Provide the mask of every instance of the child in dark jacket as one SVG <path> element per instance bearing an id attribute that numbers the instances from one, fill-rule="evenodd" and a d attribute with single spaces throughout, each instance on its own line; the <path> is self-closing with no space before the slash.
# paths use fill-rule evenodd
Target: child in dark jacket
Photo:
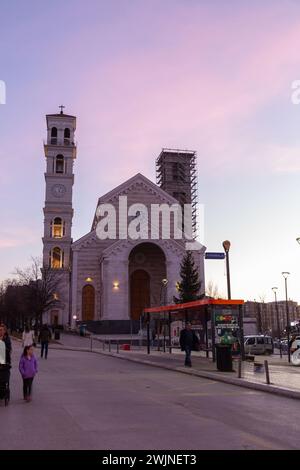
<path id="1" fill-rule="evenodd" d="M 37 361 L 34 355 L 32 346 L 26 346 L 22 355 L 20 359 L 19 366 L 19 370 L 23 379 L 23 392 L 24 400 L 31 401 L 31 395 L 32 383 L 35 376 L 38 371 L 37 365 Z"/>

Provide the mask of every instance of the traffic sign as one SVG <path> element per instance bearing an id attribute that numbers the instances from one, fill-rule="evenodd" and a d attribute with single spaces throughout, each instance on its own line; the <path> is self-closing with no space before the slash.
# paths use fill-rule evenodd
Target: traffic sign
<path id="1" fill-rule="evenodd" d="M 225 257 L 225 253 L 221 252 L 206 252 L 205 255 L 205 259 L 224 259 Z"/>

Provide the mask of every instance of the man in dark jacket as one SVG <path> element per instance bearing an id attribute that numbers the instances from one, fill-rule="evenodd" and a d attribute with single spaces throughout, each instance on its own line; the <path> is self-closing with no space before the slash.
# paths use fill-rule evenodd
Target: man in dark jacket
<path id="1" fill-rule="evenodd" d="M 191 323 L 186 323 L 186 324 L 185 328 L 181 331 L 180 336 L 180 342 L 181 350 L 185 352 L 186 356 L 185 357 L 185 366 L 188 367 L 192 367 L 191 360 L 191 354 L 192 350 L 197 350 L 198 344 L 199 344 L 199 340 L 197 336 L 193 330 L 191 328 Z"/>
<path id="2" fill-rule="evenodd" d="M 39 340 L 41 344 L 41 357 L 42 359 L 45 351 L 45 359 L 47 359 L 48 354 L 48 350 L 49 342 L 51 338 L 51 333 L 47 325 L 45 323 L 42 327 L 41 332 L 40 330 Z"/>

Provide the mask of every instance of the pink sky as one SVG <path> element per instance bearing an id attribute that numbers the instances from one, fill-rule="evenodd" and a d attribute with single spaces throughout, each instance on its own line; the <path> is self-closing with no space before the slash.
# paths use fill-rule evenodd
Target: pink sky
<path id="1" fill-rule="evenodd" d="M 45 136 L 45 114 L 55 112 L 62 101 L 67 107 L 65 111 L 78 116 L 78 159 L 75 166 L 74 227 L 75 240 L 89 230 L 98 197 L 138 171 L 155 180 L 154 160 L 162 147 L 192 148 L 198 151 L 199 201 L 205 204 L 205 243 L 210 251 L 219 250 L 223 239 L 228 238 L 232 240 L 232 290 L 236 297 L 255 298 L 265 292 L 267 300 L 272 296 L 271 287 L 277 284 L 282 287 L 281 270 L 291 270 L 290 296 L 299 300 L 300 268 L 300 248 L 294 240 L 300 234 L 299 139 L 300 107 L 291 104 L 291 82 L 300 78 L 300 5 L 293 1 L 239 2 L 210 2 L 174 0 L 145 2 L 117 0 L 111 2 L 55 1 L 46 5 L 30 0 L 23 5 L 16 1 L 4 2 L 3 13 L 6 20 L 0 33 L 0 40 L 4 47 L 0 75 L 7 85 L 7 104 L 0 107 L 0 158 L 2 165 L 0 177 L 1 216 L 6 222 L 0 229 L 1 279 L 8 277 L 16 265 L 27 265 L 30 256 L 41 253 L 44 192 L 44 165 L 42 141 Z M 225 292 L 224 263 L 210 262 L 207 266 L 207 280 L 213 280 Z"/>

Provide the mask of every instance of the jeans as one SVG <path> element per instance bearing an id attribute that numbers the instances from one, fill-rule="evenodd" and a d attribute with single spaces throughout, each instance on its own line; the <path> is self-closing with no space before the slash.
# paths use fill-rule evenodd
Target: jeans
<path id="1" fill-rule="evenodd" d="M 48 344 L 50 343 L 46 342 L 41 342 L 41 356 L 43 359 L 44 352 L 45 350 L 45 359 L 47 359 L 48 351 Z"/>
<path id="2" fill-rule="evenodd" d="M 32 386 L 33 378 L 23 378 L 23 393 L 24 399 L 25 399 L 31 395 L 31 390 Z"/>
<path id="3" fill-rule="evenodd" d="M 186 356 L 185 357 L 185 366 L 189 366 L 193 365 L 191 363 L 191 357 L 192 347 L 190 346 L 185 346 L 185 348 L 184 348 Z"/>

